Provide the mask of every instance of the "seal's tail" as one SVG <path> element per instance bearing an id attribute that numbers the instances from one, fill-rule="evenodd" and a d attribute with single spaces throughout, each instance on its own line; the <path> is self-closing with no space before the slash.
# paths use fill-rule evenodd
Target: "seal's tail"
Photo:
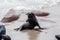
<path id="1" fill-rule="evenodd" d="M 17 29 L 13 29 L 17 31 L 21 29 L 19 28 L 15 28 Z"/>

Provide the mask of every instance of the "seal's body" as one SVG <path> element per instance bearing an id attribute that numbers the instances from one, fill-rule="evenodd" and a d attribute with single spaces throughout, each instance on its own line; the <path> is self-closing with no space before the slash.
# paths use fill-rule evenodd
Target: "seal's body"
<path id="1" fill-rule="evenodd" d="M 34 14 L 32 13 L 28 13 L 27 16 L 28 14 L 28 18 L 26 22 L 29 22 L 30 26 L 32 26 L 32 30 L 35 26 L 38 26 L 40 29 L 40 27 L 36 18 Z"/>
<path id="2" fill-rule="evenodd" d="M 6 40 L 11 40 L 11 38 L 7 35 L 6 34 L 6 30 L 4 25 L 0 25 L 0 40 L 3 40 L 1 39 Z"/>
<path id="3" fill-rule="evenodd" d="M 20 28 L 20 32 L 21 31 L 25 29 L 32 29 L 30 30 L 34 29 L 35 26 L 38 26 L 40 30 L 41 29 L 45 29 L 40 27 L 38 22 L 34 14 L 32 13 L 27 13 L 28 19 L 27 19 L 25 24 L 21 25 L 23 26 L 16 29 L 14 30 L 19 30 Z"/>

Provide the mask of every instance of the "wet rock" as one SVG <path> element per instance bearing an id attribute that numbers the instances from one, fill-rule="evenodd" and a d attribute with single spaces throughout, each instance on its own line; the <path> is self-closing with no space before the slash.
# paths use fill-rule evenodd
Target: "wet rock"
<path id="1" fill-rule="evenodd" d="M 32 13 L 33 13 L 37 16 L 41 16 L 39 17 L 44 16 L 48 16 L 50 14 L 48 12 L 44 12 L 38 11 L 32 11 Z"/>
<path id="2" fill-rule="evenodd" d="M 58 39 L 56 40 L 60 40 L 60 35 L 55 35 L 55 37 Z"/>
<path id="3" fill-rule="evenodd" d="M 11 22 L 16 20 L 19 19 L 20 14 L 19 16 L 18 12 L 17 14 L 15 10 L 11 9 L 10 10 L 5 16 L 2 20 L 1 22 L 8 23 L 6 22 Z"/>

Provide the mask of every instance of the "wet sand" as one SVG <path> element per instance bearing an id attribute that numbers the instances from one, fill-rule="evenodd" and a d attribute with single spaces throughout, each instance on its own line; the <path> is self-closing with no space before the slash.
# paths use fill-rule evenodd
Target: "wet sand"
<path id="1" fill-rule="evenodd" d="M 12 30 L 18 27 L 21 27 L 22 24 L 24 24 L 27 18 L 26 16 L 22 15 L 21 16 L 21 21 L 20 19 L 16 21 L 9 23 L 7 23 L 5 24 L 6 28 L 7 32 L 6 30 L 7 33 L 6 34 L 10 36 L 12 40 L 56 40 L 55 35 L 60 34 L 60 5 L 58 5 L 48 8 L 40 10 L 42 11 L 50 12 L 50 15 L 47 17 L 37 17 L 39 23 L 41 27 L 46 28 L 48 29 L 44 30 L 41 30 L 44 32 L 40 32 L 32 30 L 22 31 L 24 32 L 20 31 L 19 31 Z M 25 17 L 26 17 L 26 18 L 25 19 Z"/>

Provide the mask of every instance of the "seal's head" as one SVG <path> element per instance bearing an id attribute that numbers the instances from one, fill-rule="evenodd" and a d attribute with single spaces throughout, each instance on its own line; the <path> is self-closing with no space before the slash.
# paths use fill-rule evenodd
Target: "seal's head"
<path id="1" fill-rule="evenodd" d="M 25 14 L 28 15 L 28 18 L 34 18 L 35 17 L 34 13 L 29 13 Z"/>

